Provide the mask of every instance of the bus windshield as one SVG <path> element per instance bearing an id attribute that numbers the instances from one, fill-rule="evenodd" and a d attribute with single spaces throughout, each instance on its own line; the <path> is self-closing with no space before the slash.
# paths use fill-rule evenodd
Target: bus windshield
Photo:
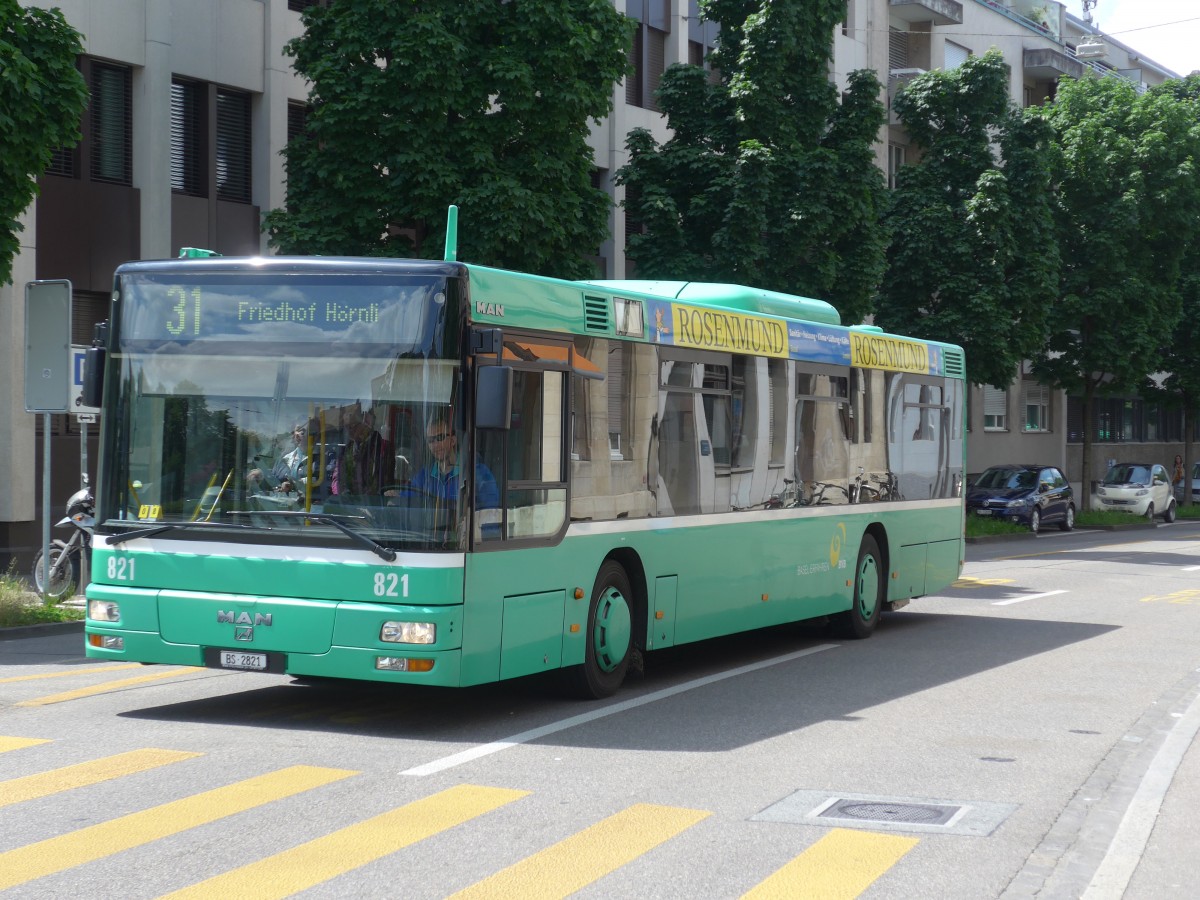
<path id="1" fill-rule="evenodd" d="M 114 534 L 185 529 L 187 538 L 289 543 L 344 544 L 349 535 L 391 549 L 463 549 L 466 531 L 459 501 L 470 480 L 449 479 L 465 441 L 452 410 L 459 378 L 455 314 L 446 277 L 434 274 L 330 275 L 273 272 L 268 276 L 242 270 L 191 275 L 135 274 L 120 277 L 114 310 L 115 348 L 109 360 L 107 390 L 115 397 L 99 511 L 102 529 Z M 424 471 L 433 468 L 443 476 L 433 484 Z"/>

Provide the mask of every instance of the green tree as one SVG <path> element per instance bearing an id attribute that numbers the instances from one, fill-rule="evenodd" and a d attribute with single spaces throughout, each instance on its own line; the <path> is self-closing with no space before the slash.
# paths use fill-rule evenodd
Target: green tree
<path id="1" fill-rule="evenodd" d="M 1120 77 L 1064 80 L 1047 115 L 1055 134 L 1055 226 L 1063 264 L 1049 339 L 1035 366 L 1035 374 L 1083 398 L 1082 480 L 1084 484 L 1084 508 L 1089 508 L 1094 409 L 1098 394 L 1136 390 L 1149 373 L 1162 370 L 1164 337 L 1176 327 L 1181 311 L 1180 275 L 1182 258 L 1197 234 L 1196 210 L 1200 207 L 1200 133 L 1194 104 L 1163 91 L 1138 94 L 1133 85 Z"/>
<path id="2" fill-rule="evenodd" d="M 647 130 L 635 129 L 628 138 L 629 161 L 616 180 L 625 186 L 628 217 L 646 229 L 628 236 L 627 250 L 641 277 L 735 282 L 824 299 L 838 307 L 844 322 L 859 322 L 868 312 L 882 266 L 886 237 L 877 220 L 886 194 L 872 147 L 884 119 L 879 83 L 871 71 L 852 72 L 843 102 L 828 77 L 834 27 L 845 17 L 845 0 L 701 0 L 701 14 L 721 26 L 720 46 L 709 56 L 715 79 L 698 66 L 674 65 L 664 74 L 657 99 L 674 134 L 660 147 Z"/>
<path id="3" fill-rule="evenodd" d="M 1009 100 L 1009 71 L 1000 53 L 992 51 L 953 70 L 930 72 L 913 79 L 895 99 L 894 108 L 920 155 L 919 161 L 902 169 L 886 220 L 893 234 L 875 322 L 888 330 L 960 344 L 966 353 L 968 375 L 974 383 L 1004 386 L 1012 381 L 1019 363 L 1041 350 L 1046 336 L 1046 313 L 1056 294 L 1059 260 L 1050 207 L 1050 178 L 1047 150 L 1052 132 L 1040 114 L 1023 115 Z"/>
<path id="4" fill-rule="evenodd" d="M 1147 391 L 1148 395 L 1166 402 L 1183 413 L 1185 474 L 1183 504 L 1190 505 L 1192 501 L 1190 474 L 1195 460 L 1192 437 L 1196 422 L 1196 412 L 1200 402 L 1200 250 L 1195 241 L 1188 241 L 1180 267 L 1179 289 L 1181 312 L 1176 328 L 1162 341 L 1162 368 L 1168 375 L 1159 389 Z M 1194 73 L 1182 79 L 1171 80 L 1151 89 L 1156 93 L 1165 93 L 1179 101 L 1192 103 L 1195 114 L 1200 118 L 1200 74 Z M 1200 223 L 1195 223 L 1196 233 L 1200 235 Z M 1200 216 L 1200 209 L 1194 209 L 1195 216 Z"/>
<path id="5" fill-rule="evenodd" d="M 286 150 L 287 208 L 270 211 L 264 223 L 276 248 L 293 253 L 441 257 L 447 205 L 457 203 L 462 211 L 459 256 L 476 262 L 559 276 L 594 274 L 586 258 L 605 240 L 610 206 L 606 194 L 592 187 L 592 154 L 587 142 L 590 122 L 611 112 L 614 83 L 626 73 L 629 24 L 607 0 L 421 0 L 339 0 L 326 8 L 313 6 L 304 13 L 305 33 L 286 45 L 297 71 L 312 84 L 305 133 L 291 139 Z"/>
<path id="6" fill-rule="evenodd" d="M 24 228 L 18 219 L 37 195 L 37 177 L 45 171 L 56 147 L 73 147 L 79 140 L 79 121 L 87 103 L 87 88 L 75 64 L 83 49 L 80 34 L 70 26 L 59 9 L 25 9 L 14 0 L 0 0 L 0 285 L 11 281 L 13 260 L 19 249 L 19 235 Z"/>

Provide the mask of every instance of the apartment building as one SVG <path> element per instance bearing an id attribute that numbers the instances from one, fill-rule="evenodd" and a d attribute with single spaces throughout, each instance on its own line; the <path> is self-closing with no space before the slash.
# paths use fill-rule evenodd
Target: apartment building
<path id="1" fill-rule="evenodd" d="M 182 246 L 202 246 L 229 255 L 269 252 L 259 228 L 261 214 L 286 200 L 282 151 L 290 133 L 302 126 L 306 89 L 281 50 L 301 32 L 300 10 L 318 0 L 34 0 L 34 5 L 58 6 L 85 38 L 80 68 L 93 94 L 78 149 L 58 154 L 40 182 L 41 194 L 28 213 L 11 285 L 0 287 L 0 378 L 8 388 L 0 393 L 0 485 L 0 567 L 14 554 L 24 564 L 40 541 L 41 417 L 23 412 L 24 284 L 33 279 L 68 278 L 74 287 L 73 343 L 87 345 L 93 324 L 105 317 L 113 269 L 124 260 L 175 256 Z M 1078 48 L 1094 30 L 1050 0 L 848 0 L 845 21 L 835 33 L 831 78 L 844 87 L 847 73 L 860 67 L 877 70 L 890 100 L 905 81 L 922 71 L 959 65 L 968 57 L 997 46 L 1011 65 L 1013 100 L 1028 105 L 1053 96 L 1057 79 L 1093 68 L 1150 86 L 1175 75 L 1107 37 L 1103 57 Z M 631 56 L 635 73 L 615 89 L 615 112 L 591 134 L 598 181 L 614 196 L 611 236 L 598 250 L 597 263 L 607 278 L 625 277 L 623 196 L 610 177 L 626 162 L 625 137 L 632 128 L 645 127 L 663 141 L 668 129 L 653 96 L 666 67 L 676 61 L 700 63 L 719 38 L 716 26 L 700 20 L 697 0 L 613 0 L 637 24 Z M 1062 464 L 1076 476 L 1070 402 L 1016 372 L 1013 384 L 973 391 L 968 471 L 979 471 L 993 461 L 1018 459 Z M 77 485 L 84 455 L 94 473 L 96 428 L 73 415 L 57 415 L 51 423 L 53 518 Z M 1158 447 L 1169 433 L 1165 417 L 1153 428 L 1139 399 L 1108 411 L 1118 436 L 1155 441 L 1155 458 L 1169 459 L 1177 450 Z M 913 154 L 900 124 L 890 119 L 878 141 L 878 163 L 891 179 Z"/>

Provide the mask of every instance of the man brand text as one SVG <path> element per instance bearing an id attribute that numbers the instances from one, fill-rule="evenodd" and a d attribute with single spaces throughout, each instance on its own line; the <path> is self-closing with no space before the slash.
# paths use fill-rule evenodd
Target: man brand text
<path id="1" fill-rule="evenodd" d="M 252 618 L 249 612 L 224 611 L 219 610 L 217 614 L 217 622 L 241 625 L 249 625 L 269 627 L 272 623 L 272 614 L 254 613 Z"/>
<path id="2" fill-rule="evenodd" d="M 482 301 L 476 301 L 476 314 L 495 317 L 505 317 L 504 308 L 503 304 L 489 303 Z"/>

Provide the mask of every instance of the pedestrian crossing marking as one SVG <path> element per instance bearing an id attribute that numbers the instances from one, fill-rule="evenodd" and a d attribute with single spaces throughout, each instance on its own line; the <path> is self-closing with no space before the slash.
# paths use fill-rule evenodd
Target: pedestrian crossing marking
<path id="1" fill-rule="evenodd" d="M 808 897 L 823 900 L 850 900 L 857 897 L 919 842 L 914 838 L 841 829 L 834 829 L 743 896 L 742 900 L 801 900 Z"/>
<path id="2" fill-rule="evenodd" d="M 33 707 L 47 705 L 92 696 L 127 687 L 135 686 L 159 680 L 203 670 L 198 667 L 189 667 L 185 668 L 176 668 L 139 677 L 106 682 L 78 689 L 19 702 L 14 706 L 23 707 Z"/>
<path id="3" fill-rule="evenodd" d="M 322 837 L 167 895 L 159 900 L 189 900 L 193 898 L 236 897 L 240 900 L 267 900 L 286 897 L 312 887 L 528 795 L 528 791 L 461 785 L 411 803 Z"/>
<path id="4" fill-rule="evenodd" d="M 48 875 L 60 872 L 278 800 L 358 774 L 349 770 L 304 766 L 294 766 L 255 777 L 51 838 L 0 854 L 0 891 Z"/>
<path id="5" fill-rule="evenodd" d="M 11 683 L 60 677 L 99 674 L 122 670 L 144 668 L 140 663 L 127 664 L 98 667 L 78 667 L 74 669 L 10 677 L 0 679 L 0 684 Z"/>
<path id="6" fill-rule="evenodd" d="M 26 738 L 4 736 L 0 736 L 0 753 L 5 752 L 22 749 L 50 742 L 48 739 Z"/>
<path id="7" fill-rule="evenodd" d="M 67 766 L 51 771 L 0 782 L 0 808 L 13 804 L 113 779 L 203 755 L 202 753 L 153 749 L 139 749 L 93 761 Z"/>
<path id="8" fill-rule="evenodd" d="M 567 897 L 684 831 L 712 814 L 708 811 L 644 804 L 636 804 L 453 895 L 452 900 L 475 900 L 519 897 L 523 900 L 535 900 Z"/>

